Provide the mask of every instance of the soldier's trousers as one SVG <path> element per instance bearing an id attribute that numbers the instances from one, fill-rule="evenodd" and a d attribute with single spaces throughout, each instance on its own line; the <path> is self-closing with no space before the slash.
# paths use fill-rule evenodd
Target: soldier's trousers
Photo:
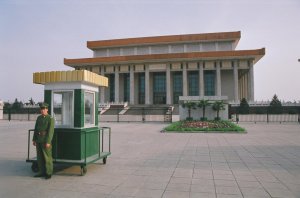
<path id="1" fill-rule="evenodd" d="M 53 171 L 53 165 L 52 150 L 52 146 L 49 147 L 51 148 L 45 148 L 45 143 L 37 143 L 36 145 L 37 155 L 37 159 L 39 171 L 40 174 L 43 174 L 52 175 Z"/>

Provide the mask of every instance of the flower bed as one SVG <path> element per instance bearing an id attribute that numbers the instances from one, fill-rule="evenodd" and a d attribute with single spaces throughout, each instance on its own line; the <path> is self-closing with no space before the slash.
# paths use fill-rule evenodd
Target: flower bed
<path id="1" fill-rule="evenodd" d="M 217 131 L 220 132 L 245 132 L 245 129 L 244 129 L 233 123 L 228 121 L 178 121 L 180 122 L 175 122 L 170 125 L 163 130 L 168 132 L 172 131 L 183 132 L 200 132 L 198 131 L 207 132 Z"/>

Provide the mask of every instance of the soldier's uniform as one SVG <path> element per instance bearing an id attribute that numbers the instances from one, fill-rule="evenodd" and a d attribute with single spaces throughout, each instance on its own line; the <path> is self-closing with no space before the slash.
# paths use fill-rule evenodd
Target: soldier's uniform
<path id="1" fill-rule="evenodd" d="M 54 131 L 54 120 L 49 114 L 44 116 L 42 115 L 38 116 L 38 117 L 35 124 L 34 132 L 33 141 L 36 142 L 37 160 L 38 163 L 39 173 L 38 175 L 47 175 L 51 177 L 51 176 L 53 172 L 53 166 L 52 149 L 52 145 L 51 142 L 53 137 Z M 40 108 L 48 108 L 48 104 L 43 103 Z M 49 148 L 45 148 L 47 143 L 51 145 Z"/>

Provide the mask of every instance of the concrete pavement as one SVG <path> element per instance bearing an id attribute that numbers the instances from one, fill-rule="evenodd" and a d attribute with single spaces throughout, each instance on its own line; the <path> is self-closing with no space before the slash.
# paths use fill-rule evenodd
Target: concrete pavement
<path id="1" fill-rule="evenodd" d="M 11 197 L 15 198 L 56 197 L 62 198 L 67 197 L 90 197 L 125 198 L 133 197 L 138 198 L 149 197 L 156 198 L 215 197 L 219 198 L 228 197 L 251 197 L 255 198 L 264 197 L 268 198 L 273 197 L 285 198 L 290 197 L 300 197 L 300 125 L 295 123 L 287 124 L 272 123 L 248 124 L 242 123 L 241 126 L 247 128 L 248 134 L 224 134 L 216 133 L 212 134 L 200 133 L 195 134 L 189 133 L 185 134 L 179 133 L 159 133 L 168 124 L 158 123 L 99 123 L 103 126 L 108 126 L 112 128 L 112 155 L 108 157 L 107 164 L 103 165 L 101 160 L 88 166 L 88 170 L 86 176 L 79 176 L 80 170 L 78 166 L 69 167 L 55 166 L 56 171 L 51 180 L 46 180 L 39 178 L 33 178 L 33 174 L 30 168 L 31 164 L 25 162 L 27 154 L 27 130 L 34 127 L 34 122 L 4 121 L 0 120 L 0 198 Z"/>

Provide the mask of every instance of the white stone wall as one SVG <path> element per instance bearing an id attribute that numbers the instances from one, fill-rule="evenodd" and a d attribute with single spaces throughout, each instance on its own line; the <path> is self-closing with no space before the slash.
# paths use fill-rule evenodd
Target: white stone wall
<path id="1" fill-rule="evenodd" d="M 94 57 L 107 57 L 108 55 L 108 51 L 105 47 L 105 49 L 99 49 L 94 51 Z"/>
<path id="2" fill-rule="evenodd" d="M 164 54 L 168 53 L 169 49 L 167 45 L 153 45 L 155 46 L 151 46 L 151 54 Z"/>
<path id="3" fill-rule="evenodd" d="M 179 100 L 182 101 L 198 101 L 204 99 L 204 100 L 208 100 L 212 103 L 216 101 L 223 100 L 226 104 L 227 98 L 226 96 L 216 97 L 218 96 L 210 96 L 212 97 L 206 96 L 202 97 L 198 96 L 185 96 L 187 97 L 180 96 Z M 209 120 L 214 120 L 215 117 L 217 117 L 217 112 L 212 109 L 212 106 L 208 106 L 205 110 L 205 117 Z M 202 116 L 203 112 L 202 108 L 191 109 L 191 116 L 193 119 L 194 120 L 200 120 Z M 179 118 L 180 120 L 184 120 L 189 116 L 188 113 L 188 108 L 183 108 L 180 104 L 179 107 Z M 228 120 L 228 104 L 225 105 L 225 110 L 220 111 L 219 113 L 219 117 L 223 120 Z"/>
<path id="4" fill-rule="evenodd" d="M 0 101 L 0 120 L 3 119 L 3 109 L 4 105 L 3 101 Z"/>
<path id="5" fill-rule="evenodd" d="M 29 121 L 35 121 L 40 114 L 11 114 L 11 120 Z M 4 120 L 8 120 L 9 116 L 8 114 L 4 114 L 3 117 Z"/>
<path id="6" fill-rule="evenodd" d="M 218 44 L 218 50 L 221 51 L 228 51 L 233 50 L 232 46 L 232 42 L 220 42 L 216 43 Z"/>
<path id="7" fill-rule="evenodd" d="M 212 109 L 212 106 L 207 106 L 205 112 L 205 117 L 209 120 L 214 120 L 217 116 L 217 112 Z M 191 116 L 193 119 L 194 120 L 200 120 L 202 116 L 203 112 L 202 108 L 198 108 L 194 110 L 193 108 L 191 111 Z M 187 108 L 182 108 L 181 104 L 179 107 L 180 119 L 181 120 L 185 120 L 188 116 L 188 112 Z M 219 113 L 219 117 L 223 120 L 228 120 L 228 105 L 226 105 L 225 110 L 220 111 Z"/>
<path id="8" fill-rule="evenodd" d="M 116 56 L 120 56 L 120 48 L 110 48 L 108 51 L 108 55 L 109 57 Z"/>
<path id="9" fill-rule="evenodd" d="M 221 95 L 224 96 L 228 96 L 228 100 L 234 100 L 234 91 L 233 86 L 234 88 L 234 83 L 233 70 L 221 70 Z"/>
<path id="10" fill-rule="evenodd" d="M 111 48 L 95 49 L 94 52 L 94 57 L 101 57 L 124 56 L 135 55 L 156 54 L 179 53 L 188 52 L 192 52 L 215 51 L 227 51 L 233 50 L 232 43 L 233 42 L 227 41 L 220 41 L 218 42 L 204 42 L 182 43 L 163 44 L 151 45 L 138 46 L 124 47 L 115 47 Z"/>

